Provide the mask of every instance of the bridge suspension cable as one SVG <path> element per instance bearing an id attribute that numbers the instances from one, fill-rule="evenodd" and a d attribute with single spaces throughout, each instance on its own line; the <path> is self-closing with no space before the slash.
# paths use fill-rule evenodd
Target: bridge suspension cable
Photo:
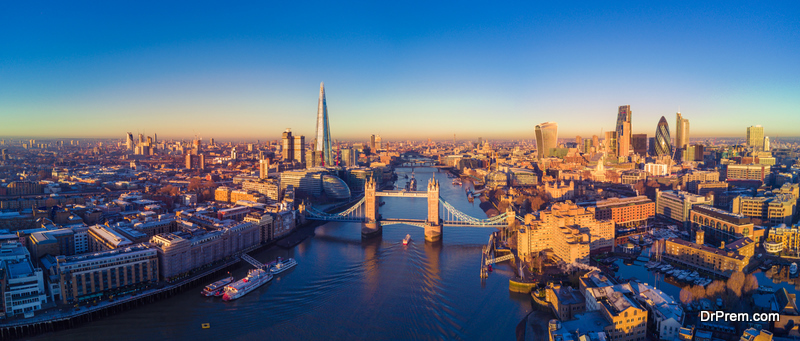
<path id="1" fill-rule="evenodd" d="M 483 219 L 479 219 L 471 216 L 457 209 L 440 197 L 439 200 L 442 206 L 448 214 L 444 220 L 446 224 L 453 225 L 489 226 L 501 226 L 506 224 L 507 212 L 494 217 Z"/>

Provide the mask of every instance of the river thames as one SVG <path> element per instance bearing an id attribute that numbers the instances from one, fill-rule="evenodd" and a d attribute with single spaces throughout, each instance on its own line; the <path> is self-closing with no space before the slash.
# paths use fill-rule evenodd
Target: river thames
<path id="1" fill-rule="evenodd" d="M 337 339 L 417 339 L 446 340 L 471 339 L 514 340 L 516 324 L 531 310 L 530 296 L 508 291 L 509 279 L 515 276 L 509 263 L 497 265 L 488 278 L 482 281 L 479 277 L 481 250 L 494 228 L 444 227 L 442 243 L 425 243 L 423 228 L 407 225 L 391 225 L 384 227 L 382 237 L 361 240 L 360 224 L 344 223 L 328 223 L 317 227 L 316 234 L 289 250 L 274 246 L 250 254 L 265 263 L 279 257 L 293 257 L 300 263 L 293 269 L 279 275 L 266 285 L 233 302 L 224 302 L 219 298 L 209 298 L 201 296 L 202 285 L 167 299 L 124 312 L 71 329 L 37 336 L 36 340 L 82 340 L 99 338 L 119 340 L 206 340 L 253 340 L 267 338 L 282 340 Z M 478 218 L 487 217 L 476 201 L 473 205 L 466 200 L 465 187 L 452 185 L 449 177 L 433 168 L 415 168 L 419 191 L 424 189 L 432 175 L 440 181 L 440 196 L 461 211 Z M 426 219 L 426 199 L 385 197 L 380 212 L 386 218 L 403 218 Z M 241 262 L 231 270 L 235 278 L 243 277 L 250 265 Z M 399 168 L 397 186 L 405 186 L 404 174 L 411 176 L 410 169 Z M 407 233 L 413 237 L 407 247 L 401 243 Z M 210 329 L 202 329 L 202 323 L 210 323 Z"/>

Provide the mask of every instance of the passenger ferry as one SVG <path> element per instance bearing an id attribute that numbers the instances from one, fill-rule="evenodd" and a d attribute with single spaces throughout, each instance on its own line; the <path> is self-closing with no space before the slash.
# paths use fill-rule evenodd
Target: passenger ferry
<path id="1" fill-rule="evenodd" d="M 270 273 L 262 269 L 250 269 L 246 277 L 225 287 L 225 292 L 221 298 L 225 301 L 229 301 L 237 299 L 270 281 L 274 276 Z"/>
<path id="2" fill-rule="evenodd" d="M 411 238 L 410 234 L 407 234 L 405 238 L 403 240 L 403 245 L 408 245 L 409 242 Z"/>
<path id="3" fill-rule="evenodd" d="M 275 264 L 271 266 L 269 271 L 272 275 L 276 275 L 281 273 L 297 265 L 297 262 L 293 258 L 283 259 L 279 257 Z"/>
<path id="4" fill-rule="evenodd" d="M 216 296 L 220 296 L 223 294 L 225 286 L 229 284 L 234 281 L 234 278 L 231 276 L 226 278 L 208 285 L 204 289 L 201 293 L 202 294 L 207 297 Z"/>

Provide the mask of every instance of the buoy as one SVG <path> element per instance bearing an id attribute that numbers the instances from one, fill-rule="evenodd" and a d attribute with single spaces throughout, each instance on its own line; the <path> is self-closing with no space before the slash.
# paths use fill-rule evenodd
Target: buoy
<path id="1" fill-rule="evenodd" d="M 210 327 L 210 323 L 204 323 L 201 325 L 203 329 L 209 329 Z"/>

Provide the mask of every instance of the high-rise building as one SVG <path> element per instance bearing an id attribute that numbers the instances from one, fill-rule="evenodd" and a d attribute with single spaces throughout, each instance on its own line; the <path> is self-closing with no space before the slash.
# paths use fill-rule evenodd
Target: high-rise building
<path id="1" fill-rule="evenodd" d="M 599 137 L 597 135 L 593 135 L 592 138 L 592 145 L 596 150 L 599 149 L 600 145 L 599 141 Z"/>
<path id="2" fill-rule="evenodd" d="M 616 131 L 605 131 L 605 151 L 606 155 L 617 157 L 617 142 L 618 136 Z"/>
<path id="3" fill-rule="evenodd" d="M 318 106 L 317 127 L 315 152 L 320 156 L 321 166 L 328 166 L 333 164 L 332 146 L 326 101 L 324 86 L 324 81 L 320 85 L 320 89 Z"/>
<path id="4" fill-rule="evenodd" d="M 632 112 L 629 105 L 624 105 L 618 107 L 618 114 L 616 127 L 617 139 L 619 141 L 626 138 L 629 146 L 631 137 L 629 132 L 628 135 L 624 135 L 624 130 L 625 122 L 627 122 L 629 126 L 629 130 L 631 128 L 632 116 Z"/>
<path id="5" fill-rule="evenodd" d="M 268 178 L 269 168 L 269 160 L 267 159 L 261 159 L 259 162 L 259 178 L 264 179 Z"/>
<path id="6" fill-rule="evenodd" d="M 131 132 L 128 132 L 126 136 L 126 148 L 128 151 L 132 151 L 134 148 L 134 143 L 133 136 Z"/>
<path id="7" fill-rule="evenodd" d="M 289 128 L 287 128 L 282 135 L 282 154 L 284 162 L 291 162 L 294 158 L 294 143 L 295 145 L 294 139 Z"/>
<path id="8" fill-rule="evenodd" d="M 538 157 L 539 159 L 550 156 L 550 150 L 557 147 L 557 131 L 558 127 L 556 122 L 546 122 L 536 126 L 535 129 L 537 148 Z"/>
<path id="9" fill-rule="evenodd" d="M 158 144 L 157 134 L 155 133 L 154 132 L 153 140 L 153 144 Z"/>
<path id="10" fill-rule="evenodd" d="M 632 134 L 631 136 L 632 140 L 631 144 L 631 148 L 633 152 L 641 156 L 645 156 L 647 153 L 647 134 Z"/>
<path id="11" fill-rule="evenodd" d="M 689 123 L 688 119 L 683 118 L 679 111 L 676 115 L 675 138 L 675 143 L 674 148 L 681 153 L 680 158 L 685 161 L 692 161 L 688 152 L 687 153 L 687 149 L 689 145 Z"/>
<path id="12" fill-rule="evenodd" d="M 770 151 L 770 144 L 769 137 L 765 136 L 764 139 L 764 151 Z"/>
<path id="13" fill-rule="evenodd" d="M 671 141 L 668 123 L 664 116 L 662 116 L 657 125 L 657 128 L 655 134 L 655 144 L 654 148 L 657 156 L 672 155 L 672 150 Z"/>
<path id="14" fill-rule="evenodd" d="M 382 145 L 382 139 L 380 135 L 375 135 L 375 146 L 376 150 L 382 150 L 383 146 Z"/>
<path id="15" fill-rule="evenodd" d="M 627 157 L 630 152 L 630 147 L 632 139 L 631 134 L 631 122 L 626 120 L 623 124 L 622 134 L 617 136 L 617 156 L 623 157 Z"/>
<path id="16" fill-rule="evenodd" d="M 370 151 L 374 152 L 376 150 L 375 139 L 376 141 L 376 137 L 374 134 L 370 136 L 370 141 L 369 145 Z"/>
<path id="17" fill-rule="evenodd" d="M 575 142 L 577 146 L 581 146 L 583 143 L 583 138 L 582 140 L 581 136 L 576 136 Z"/>
<path id="18" fill-rule="evenodd" d="M 204 170 L 204 156 L 201 154 L 198 155 L 194 154 L 186 154 L 185 158 L 186 168 L 189 169 L 197 169 Z"/>
<path id="19" fill-rule="evenodd" d="M 294 160 L 302 164 L 306 164 L 305 143 L 305 139 L 302 135 L 300 136 L 294 136 L 294 147 L 293 145 Z"/>
<path id="20" fill-rule="evenodd" d="M 762 125 L 757 125 L 755 126 L 751 126 L 747 128 L 747 146 L 753 148 L 757 150 L 764 150 L 764 131 Z"/>

